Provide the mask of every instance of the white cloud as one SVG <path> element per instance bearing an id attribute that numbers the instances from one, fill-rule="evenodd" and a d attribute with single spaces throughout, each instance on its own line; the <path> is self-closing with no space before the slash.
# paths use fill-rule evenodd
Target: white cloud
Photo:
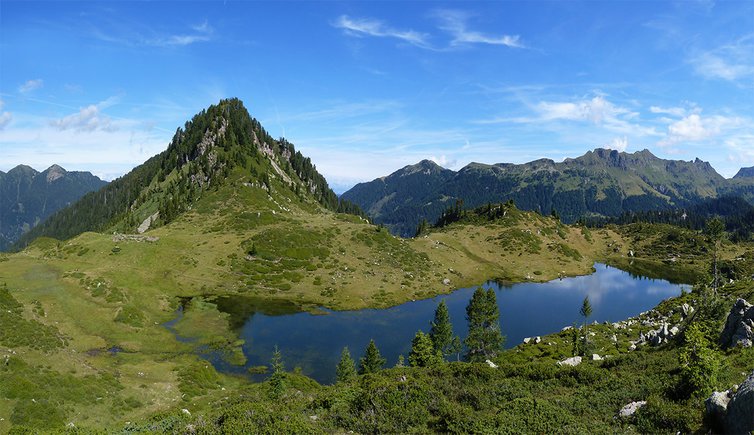
<path id="1" fill-rule="evenodd" d="M 6 111 L 7 112 L 4 112 L 0 113 L 0 131 L 4 130 L 5 127 L 11 122 L 12 118 L 13 117 L 11 113 Z M 4 102 L 1 98 L 0 101 L 0 110 L 2 110 L 4 106 Z"/>
<path id="2" fill-rule="evenodd" d="M 749 79 L 754 78 L 754 35 L 748 35 L 731 44 L 725 45 L 713 50 L 707 51 L 696 55 L 690 61 L 697 73 L 706 78 L 715 79 L 721 79 L 729 81 L 737 81 L 741 79 Z"/>
<path id="3" fill-rule="evenodd" d="M 365 18 L 352 18 L 346 15 L 342 15 L 338 19 L 332 26 L 343 29 L 348 35 L 359 37 L 364 36 L 396 38 L 420 47 L 428 48 L 427 40 L 427 35 L 422 33 L 411 30 L 400 30 L 394 29 L 375 19 Z"/>
<path id="4" fill-rule="evenodd" d="M 617 120 L 619 116 L 633 114 L 629 110 L 615 105 L 602 96 L 598 95 L 590 99 L 586 99 L 575 102 L 553 102 L 543 101 L 537 104 L 535 110 L 539 113 L 541 118 L 545 120 L 556 120 L 560 119 L 590 121 L 596 124 L 601 124 L 607 122 L 613 122 Z"/>
<path id="5" fill-rule="evenodd" d="M 604 145 L 605 148 L 615 150 L 622 152 L 626 151 L 628 144 L 628 139 L 625 135 L 624 137 L 617 137 L 608 143 Z"/>
<path id="6" fill-rule="evenodd" d="M 43 80 L 41 79 L 32 79 L 27 81 L 18 88 L 19 92 L 24 93 L 32 92 L 33 91 L 42 87 L 43 85 Z"/>
<path id="7" fill-rule="evenodd" d="M 7 112 L 2 112 L 0 115 L 0 131 L 4 130 L 6 126 L 10 123 L 12 119 L 12 115 L 11 113 L 6 111 Z"/>
<path id="8" fill-rule="evenodd" d="M 434 13 L 441 21 L 440 28 L 450 33 L 453 38 L 450 45 L 454 46 L 472 43 L 478 43 L 496 45 L 501 45 L 513 48 L 524 48 L 524 46 L 520 41 L 519 35 L 506 35 L 492 36 L 468 29 L 467 24 L 469 14 L 461 11 L 449 10 L 441 10 Z"/>
<path id="9" fill-rule="evenodd" d="M 112 122 L 111 118 L 101 113 L 100 109 L 100 105 L 90 105 L 81 109 L 77 113 L 69 115 L 57 120 L 51 121 L 51 125 L 62 131 L 67 130 L 73 130 L 79 132 L 92 132 L 97 130 L 108 131 L 112 131 L 116 129 Z"/>
<path id="10" fill-rule="evenodd" d="M 457 165 L 457 159 L 453 158 L 449 158 L 443 154 L 438 157 L 432 156 L 428 158 L 438 165 L 444 168 L 449 168 L 453 167 Z"/>
<path id="11" fill-rule="evenodd" d="M 728 133 L 732 130 L 744 124 L 744 120 L 739 117 L 730 117 L 718 115 L 707 117 L 703 117 L 698 113 L 693 113 L 681 119 L 671 123 L 668 127 L 667 135 L 665 139 L 661 140 L 658 144 L 662 146 L 667 146 L 676 144 L 682 142 L 697 142 L 719 136 Z"/>
<path id="12" fill-rule="evenodd" d="M 669 107 L 665 108 L 657 106 L 651 106 L 649 110 L 651 113 L 658 114 L 665 114 L 674 116 L 678 117 L 682 117 L 686 115 L 687 111 L 685 108 L 679 107 Z"/>

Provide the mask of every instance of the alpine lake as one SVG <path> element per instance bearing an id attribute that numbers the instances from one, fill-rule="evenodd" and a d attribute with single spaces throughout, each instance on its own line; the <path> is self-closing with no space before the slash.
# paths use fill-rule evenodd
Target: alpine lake
<path id="1" fill-rule="evenodd" d="M 212 363 L 219 372 L 249 377 L 254 380 L 262 380 L 266 375 L 254 373 L 254 369 L 269 364 L 275 345 L 281 351 L 287 369 L 300 368 L 301 372 L 323 384 L 334 383 L 335 371 L 343 347 L 347 346 L 357 364 L 370 339 L 374 339 L 388 366 L 394 366 L 402 354 L 407 362 L 412 340 L 418 329 L 428 333 L 437 305 L 444 300 L 447 305 L 455 333 L 463 339 L 467 334 L 465 310 L 476 287 L 468 287 L 429 299 L 413 301 L 385 309 L 366 309 L 355 311 L 334 311 L 322 309 L 307 313 L 293 303 L 274 302 L 241 296 L 216 296 L 209 299 L 220 311 L 229 314 L 229 326 L 243 341 L 242 349 L 247 361 L 242 365 L 232 364 L 223 353 L 199 346 L 198 355 Z M 505 347 L 510 348 L 522 343 L 524 338 L 550 334 L 583 321 L 579 313 L 584 298 L 588 296 L 593 310 L 589 322 L 617 322 L 651 309 L 664 300 L 690 290 L 691 286 L 676 279 L 670 281 L 642 276 L 596 262 L 592 275 L 564 278 L 542 283 L 529 282 L 510 284 L 487 281 L 482 287 L 495 289 L 500 313 L 500 326 L 506 338 Z M 179 335 L 174 327 L 191 308 L 191 299 L 183 299 L 176 318 L 164 324 L 181 342 L 191 342 L 192 338 Z"/>

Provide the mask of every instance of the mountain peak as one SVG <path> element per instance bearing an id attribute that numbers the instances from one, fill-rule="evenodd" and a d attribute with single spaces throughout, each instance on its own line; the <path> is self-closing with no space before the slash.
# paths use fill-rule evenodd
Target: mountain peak
<path id="1" fill-rule="evenodd" d="M 63 168 L 56 164 L 54 164 L 41 173 L 46 175 L 46 182 L 50 183 L 65 176 L 68 172 Z"/>
<path id="2" fill-rule="evenodd" d="M 12 169 L 8 172 L 9 175 L 13 174 L 14 175 L 35 175 L 39 173 L 36 170 L 31 167 L 27 165 L 20 164 Z"/>
<path id="3" fill-rule="evenodd" d="M 733 178 L 749 178 L 754 177 L 754 166 L 750 167 L 747 167 L 741 168 L 738 172 Z"/>
<path id="4" fill-rule="evenodd" d="M 428 159 L 425 159 L 413 165 L 409 165 L 405 167 L 398 171 L 398 175 L 402 177 L 418 173 L 422 173 L 427 174 L 436 173 L 447 169 L 442 167 L 433 161 Z"/>

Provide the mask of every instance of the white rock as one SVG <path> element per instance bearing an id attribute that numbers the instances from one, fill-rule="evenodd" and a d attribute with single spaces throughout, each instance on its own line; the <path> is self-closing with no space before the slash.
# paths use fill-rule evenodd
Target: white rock
<path id="1" fill-rule="evenodd" d="M 523 339 L 523 343 L 525 344 L 529 344 L 532 339 L 531 337 L 527 337 Z"/>
<path id="2" fill-rule="evenodd" d="M 572 330 L 572 326 L 567 326 L 563 328 L 562 327 L 561 332 L 570 330 L 571 328 Z"/>
<path id="3" fill-rule="evenodd" d="M 190 416 L 191 414 L 189 410 L 184 408 L 185 409 L 181 409 L 181 412 L 186 415 Z"/>
<path id="4" fill-rule="evenodd" d="M 497 368 L 498 366 L 493 362 L 491 360 L 487 359 L 486 362 L 491 368 Z"/>
<path id="5" fill-rule="evenodd" d="M 568 358 L 564 360 L 557 363 L 560 366 L 578 366 L 582 361 L 582 357 L 580 356 L 576 356 L 574 357 Z"/>
<path id="6" fill-rule="evenodd" d="M 644 401 L 638 401 L 636 402 L 632 402 L 624 406 L 619 412 L 619 416 L 624 418 L 631 416 L 648 402 Z"/>
<path id="7" fill-rule="evenodd" d="M 598 354 L 592 354 L 592 360 L 595 361 L 602 361 L 604 358 Z"/>

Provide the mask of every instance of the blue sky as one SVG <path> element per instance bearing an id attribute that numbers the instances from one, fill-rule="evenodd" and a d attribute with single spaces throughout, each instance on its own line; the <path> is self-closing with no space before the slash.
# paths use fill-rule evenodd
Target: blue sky
<path id="1" fill-rule="evenodd" d="M 742 166 L 754 166 L 754 1 L 651 1 L 343 2 L 335 1 L 221 2 L 52 2 L 0 1 L 0 171 L 24 162 L 40 170 L 56 162 L 70 170 L 88 170 L 112 180 L 166 147 L 176 129 L 199 110 L 226 97 L 238 97 L 274 137 L 284 136 L 311 158 L 337 191 L 427 158 L 455 170 L 471 162 L 524 162 L 544 157 L 561 160 L 601 146 L 631 152 L 647 148 L 662 158 L 708 160 L 723 176 L 731 177 Z"/>

